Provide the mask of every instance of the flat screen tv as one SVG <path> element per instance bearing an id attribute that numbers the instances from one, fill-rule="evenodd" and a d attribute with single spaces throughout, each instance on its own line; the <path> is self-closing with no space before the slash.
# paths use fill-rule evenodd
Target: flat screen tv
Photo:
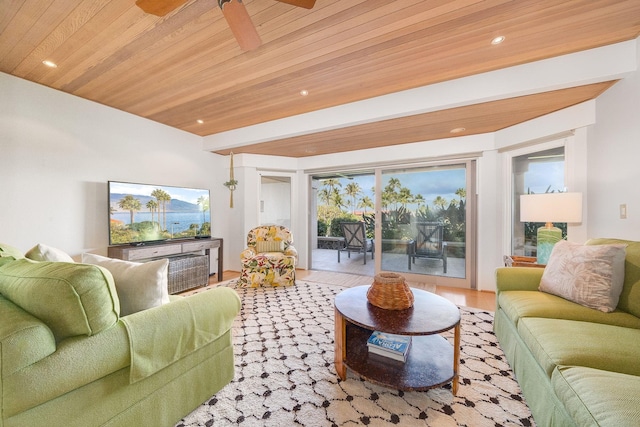
<path id="1" fill-rule="evenodd" d="M 211 232 L 210 192 L 206 189 L 191 188 L 112 181 L 108 181 L 109 219 L 109 245 L 115 245 L 134 244 L 138 245 L 175 239 L 209 237 Z"/>

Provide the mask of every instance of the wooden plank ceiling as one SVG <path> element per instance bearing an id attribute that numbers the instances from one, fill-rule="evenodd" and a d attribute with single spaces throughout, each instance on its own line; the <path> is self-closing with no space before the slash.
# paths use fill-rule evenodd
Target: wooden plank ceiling
<path id="1" fill-rule="evenodd" d="M 192 0 L 164 17 L 145 14 L 132 0 L 0 0 L 0 71 L 203 136 L 413 88 L 633 39 L 640 35 L 640 0 L 534 0 L 529 1 L 485 0 L 318 0 L 312 11 L 271 0 L 244 0 L 245 5 L 264 44 L 251 52 L 241 52 L 215 0 Z M 453 127 L 465 126 L 465 135 L 495 131 L 596 97 L 615 82 L 609 82 L 434 112 L 236 148 L 232 151 L 298 157 L 445 138 Z M 506 41 L 496 47 L 489 43 L 493 36 L 506 35 Z M 42 60 L 54 61 L 58 68 L 44 67 Z"/>

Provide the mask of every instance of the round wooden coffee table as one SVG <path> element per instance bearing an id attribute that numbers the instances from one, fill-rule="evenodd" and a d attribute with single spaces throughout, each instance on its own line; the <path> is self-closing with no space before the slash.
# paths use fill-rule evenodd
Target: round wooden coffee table
<path id="1" fill-rule="evenodd" d="M 387 310 L 376 307 L 368 302 L 366 295 L 369 286 L 358 286 L 339 293 L 335 298 L 335 367 L 339 377 L 345 381 L 347 367 L 370 382 L 401 390 L 425 390 L 443 385 L 451 382 L 453 394 L 457 394 L 460 342 L 460 312 L 456 305 L 435 294 L 413 288 L 414 306 L 404 310 Z M 367 341 L 373 330 L 396 334 L 413 336 L 406 362 L 402 362 L 367 352 Z M 454 345 L 439 334 L 454 328 Z"/>

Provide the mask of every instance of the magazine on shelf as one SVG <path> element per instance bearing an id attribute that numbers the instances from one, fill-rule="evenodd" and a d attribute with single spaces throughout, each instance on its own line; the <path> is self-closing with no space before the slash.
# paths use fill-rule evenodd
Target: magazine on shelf
<path id="1" fill-rule="evenodd" d="M 408 351 L 411 344 L 411 337 L 402 335 L 391 334 L 379 331 L 374 331 L 368 339 L 367 345 L 369 352 L 401 361 L 406 361 Z"/>

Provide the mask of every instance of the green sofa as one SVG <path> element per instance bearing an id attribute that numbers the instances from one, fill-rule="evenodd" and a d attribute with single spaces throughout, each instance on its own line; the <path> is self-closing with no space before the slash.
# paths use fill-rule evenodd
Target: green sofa
<path id="1" fill-rule="evenodd" d="M 0 258 L 0 427 L 35 426 L 172 426 L 230 382 L 234 374 L 231 326 L 242 305 L 237 294 L 229 288 L 221 287 L 186 297 L 173 297 L 169 303 L 121 317 L 113 276 L 100 266 L 62 262 L 35 262 L 7 252 L 6 247 Z"/>
<path id="2" fill-rule="evenodd" d="M 624 287 L 615 311 L 607 313 L 583 306 L 553 295 L 537 291 L 544 269 L 520 267 L 497 269 L 497 302 L 494 325 L 494 330 L 512 368 L 538 426 L 640 426 L 640 242 L 611 239 L 592 239 L 587 245 L 618 243 L 628 244 L 626 248 Z"/>

